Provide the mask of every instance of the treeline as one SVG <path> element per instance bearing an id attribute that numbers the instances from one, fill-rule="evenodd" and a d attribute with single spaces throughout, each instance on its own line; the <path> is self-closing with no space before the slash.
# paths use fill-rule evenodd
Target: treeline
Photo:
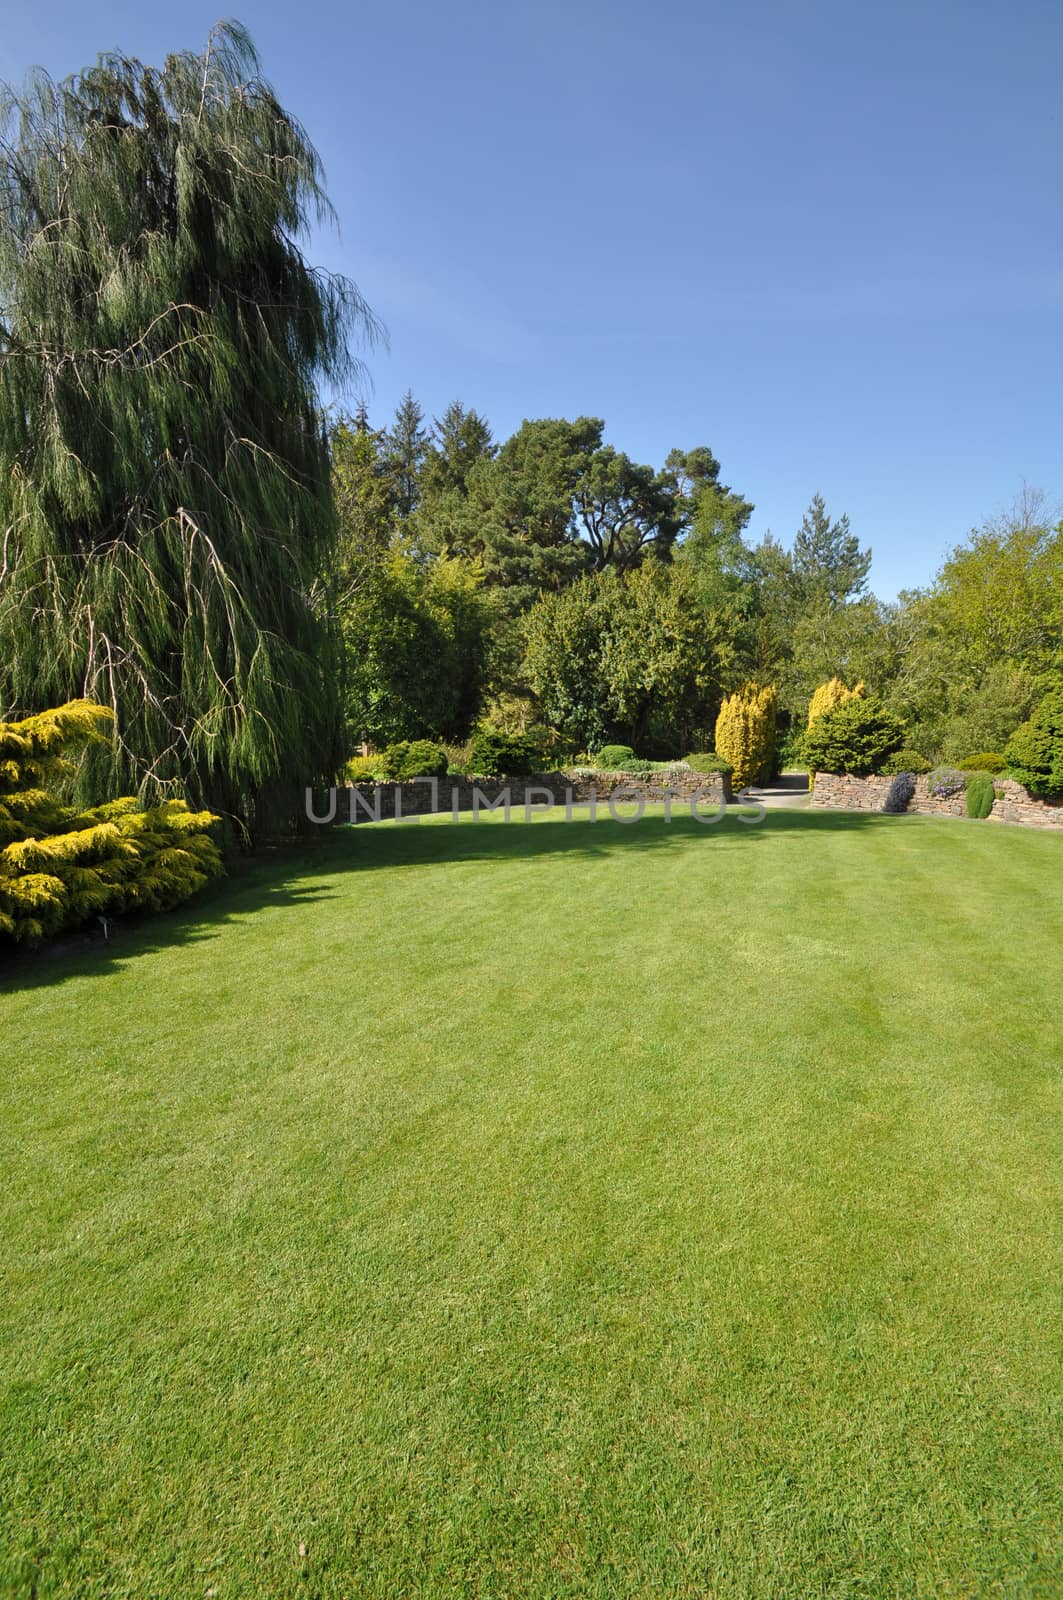
<path id="1" fill-rule="evenodd" d="M 738 689 L 740 709 L 769 687 L 782 760 L 793 754 L 815 686 L 835 677 L 867 685 L 927 760 L 1000 749 L 1062 666 L 1061 533 L 1035 498 L 969 537 L 929 589 L 883 604 L 868 591 L 871 553 L 817 493 L 791 543 L 747 539 L 753 503 L 724 482 L 711 448 L 677 446 L 658 467 L 640 464 L 606 440 L 601 419 L 535 419 L 497 440 L 485 416 L 456 403 L 431 421 L 409 395 L 387 427 L 365 413 L 329 422 L 318 395 L 351 373 L 351 345 L 376 327 L 354 285 L 311 268 L 298 246 L 307 218 L 328 213 L 316 151 L 262 78 L 249 36 L 231 22 L 215 28 L 206 51 L 171 55 L 159 70 L 117 53 L 59 85 L 37 73 L 23 91 L 0 95 L 0 717 L 11 722 L 82 699 L 110 708 L 114 738 L 90 742 L 61 767 L 63 799 L 82 809 L 134 792 L 146 806 L 183 796 L 253 832 L 285 822 L 305 784 L 330 781 L 362 746 L 521 736 L 553 758 L 623 743 L 648 760 L 711 751 L 719 708 Z"/>
<path id="2" fill-rule="evenodd" d="M 478 724 L 537 734 L 546 748 L 569 754 L 619 741 L 654 759 L 708 747 L 723 698 L 750 680 L 776 687 L 782 759 L 795 755 L 814 688 L 832 677 L 863 684 L 907 725 L 909 743 L 933 762 L 1002 747 L 1060 665 L 1063 630 L 1063 536 L 1038 497 L 1026 493 L 1010 514 L 988 522 L 951 553 L 932 586 L 883 603 L 867 588 L 871 557 L 843 515 L 834 520 L 817 492 L 789 548 L 768 534 L 754 545 L 746 536 L 754 504 L 722 481 L 720 464 L 707 446 L 673 450 L 660 468 L 641 465 L 605 441 L 600 418 L 529 420 L 499 443 L 483 415 L 456 402 L 431 423 L 409 393 L 389 426 L 374 428 L 365 409 L 333 426 L 330 437 L 339 530 L 327 601 L 343 644 L 342 688 L 348 748 L 426 737 L 462 742 Z"/>

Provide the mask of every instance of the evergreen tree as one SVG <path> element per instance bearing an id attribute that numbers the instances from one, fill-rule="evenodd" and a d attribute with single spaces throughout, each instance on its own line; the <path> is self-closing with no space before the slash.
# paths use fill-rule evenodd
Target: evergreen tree
<path id="1" fill-rule="evenodd" d="M 208 812 L 192 813 L 184 802 L 175 798 L 144 811 L 131 796 L 81 811 L 58 798 L 77 750 L 106 741 L 114 720 L 110 708 L 80 700 L 15 722 L 0 722 L 0 935 L 32 944 L 94 916 L 113 916 L 127 910 L 166 910 L 194 893 L 222 870 L 220 850 L 211 835 L 218 818 Z"/>
<path id="2" fill-rule="evenodd" d="M 817 493 L 813 497 L 793 544 L 793 570 L 798 601 L 803 607 L 822 599 L 834 608 L 864 595 L 872 557 L 869 549 L 861 549 L 857 538 L 851 531 L 847 514 L 832 524 L 821 495 Z"/>
<path id="3" fill-rule="evenodd" d="M 774 687 L 766 687 L 747 681 L 722 703 L 717 719 L 715 731 L 715 749 L 731 766 L 735 790 L 771 777 L 775 757 L 777 699 Z"/>
<path id="4" fill-rule="evenodd" d="M 476 463 L 494 457 L 497 453 L 489 424 L 475 409 L 467 408 L 458 400 L 448 405 L 442 417 L 435 420 L 425 461 L 424 492 L 438 498 L 452 491 L 467 493 L 470 474 Z"/>
<path id="5" fill-rule="evenodd" d="M 482 550 L 483 495 L 473 499 L 474 486 L 497 452 L 488 422 L 473 409 L 467 409 L 457 400 L 446 407 L 443 417 L 435 421 L 421 472 L 421 500 L 416 531 L 416 545 L 424 552 L 431 554 L 475 556 Z"/>
<path id="6" fill-rule="evenodd" d="M 326 433 L 314 393 L 319 376 L 340 380 L 348 369 L 347 332 L 373 324 L 353 285 L 309 269 L 296 242 L 311 216 L 329 213 L 316 151 L 261 77 L 252 43 L 239 25 L 214 29 L 204 53 L 171 55 L 160 70 L 116 54 L 57 86 L 43 73 L 3 99 L 0 156 L 0 524 L 7 532 L 0 610 L 0 700 L 25 709 L 89 695 L 114 707 L 117 733 L 107 783 L 159 796 L 181 787 L 231 813 L 248 815 L 266 787 L 308 782 L 331 766 L 340 723 L 322 629 L 308 595 L 334 540 Z"/>
<path id="7" fill-rule="evenodd" d="M 386 436 L 386 463 L 392 482 L 392 490 L 396 515 L 404 522 L 408 521 L 417 509 L 421 493 L 421 472 L 429 449 L 429 432 L 424 426 L 424 412 L 409 389 L 396 411 L 394 423 Z"/>

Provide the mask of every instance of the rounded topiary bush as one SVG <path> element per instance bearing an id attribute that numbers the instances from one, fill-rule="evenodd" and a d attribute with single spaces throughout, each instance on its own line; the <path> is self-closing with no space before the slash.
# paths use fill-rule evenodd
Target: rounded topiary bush
<path id="1" fill-rule="evenodd" d="M 523 776 L 543 770 L 544 759 L 536 741 L 526 735 L 506 734 L 492 729 L 484 729 L 475 733 L 469 745 L 468 763 L 470 772 L 477 776 Z"/>
<path id="2" fill-rule="evenodd" d="M 635 753 L 632 747 L 620 744 L 610 744 L 602 747 L 598 751 L 595 758 L 599 767 L 605 770 L 619 769 L 623 762 L 630 761 L 635 758 Z"/>
<path id="3" fill-rule="evenodd" d="M 387 747 L 379 757 L 372 758 L 376 763 L 377 770 L 387 781 L 400 782 L 422 777 L 442 777 L 446 775 L 448 760 L 447 754 L 443 747 L 429 740 L 400 741 Z"/>
<path id="4" fill-rule="evenodd" d="M 958 770 L 966 772 L 975 772 L 997 775 L 1005 771 L 1006 763 L 1003 755 L 993 752 L 980 752 L 956 763 Z"/>
<path id="5" fill-rule="evenodd" d="M 879 767 L 879 776 L 891 776 L 903 773 L 910 773 L 916 775 L 926 775 L 931 769 L 931 762 L 918 752 L 907 748 L 902 748 L 886 758 Z"/>
<path id="6" fill-rule="evenodd" d="M 871 698 L 850 697 L 818 716 L 802 739 L 802 751 L 809 771 L 863 776 L 882 771 L 885 761 L 903 746 L 905 731 L 903 722 L 879 702 Z"/>

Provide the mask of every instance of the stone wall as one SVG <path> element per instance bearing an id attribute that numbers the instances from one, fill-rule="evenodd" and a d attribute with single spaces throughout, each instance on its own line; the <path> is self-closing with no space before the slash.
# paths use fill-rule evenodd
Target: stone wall
<path id="1" fill-rule="evenodd" d="M 616 795 L 615 806 L 640 798 L 647 803 L 660 803 L 668 793 L 680 804 L 697 797 L 714 806 L 732 799 L 730 779 L 718 774 L 707 775 L 689 772 L 640 778 L 620 773 L 600 773 L 588 778 L 574 778 L 557 772 L 521 777 L 476 780 L 440 778 L 434 793 L 431 782 L 365 783 L 336 789 L 334 814 L 330 816 L 332 795 L 316 791 L 313 797 L 313 817 L 319 820 L 340 823 L 393 819 L 438 813 L 456 815 L 477 810 L 484 812 L 497 801 L 499 813 L 507 789 L 512 812 L 523 812 L 529 799 L 534 808 L 544 807 L 549 799 L 556 807 L 597 804 L 600 810 L 608 810 L 610 796 Z"/>
<path id="2" fill-rule="evenodd" d="M 892 779 L 878 776 L 864 778 L 816 773 L 811 804 L 816 808 L 873 811 L 881 811 Z M 994 781 L 998 794 L 988 819 L 1034 827 L 1063 829 L 1063 799 L 1052 802 L 1038 799 L 1013 780 L 997 777 Z M 919 775 L 909 813 L 938 816 L 966 816 L 966 798 L 964 792 L 946 799 L 933 798 L 929 793 L 927 777 Z"/>

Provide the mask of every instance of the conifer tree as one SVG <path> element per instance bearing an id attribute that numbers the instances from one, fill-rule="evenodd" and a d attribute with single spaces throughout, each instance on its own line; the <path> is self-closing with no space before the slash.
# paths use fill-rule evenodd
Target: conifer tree
<path id="1" fill-rule="evenodd" d="M 859 598 L 865 593 L 872 558 L 870 549 L 861 549 L 857 536 L 852 533 L 847 514 L 832 523 L 822 496 L 817 493 L 810 503 L 794 541 L 793 554 L 793 573 L 799 604 L 805 608 L 819 601 L 833 608 Z"/>
<path id="2" fill-rule="evenodd" d="M 421 491 L 421 472 L 429 446 L 429 433 L 424 424 L 424 412 L 409 389 L 396 411 L 394 422 L 387 434 L 386 462 L 391 479 L 396 514 L 401 521 L 406 522 L 418 508 Z"/>
<path id="3" fill-rule="evenodd" d="M 750 682 L 741 686 L 722 702 L 716 725 L 715 736 L 716 752 L 731 764 L 734 787 L 738 789 L 769 777 L 771 773 L 775 749 L 777 696 L 775 689 Z"/>
<path id="4" fill-rule="evenodd" d="M 849 689 L 841 679 L 835 676 L 818 686 L 810 699 L 807 726 L 811 727 L 817 719 L 835 706 L 851 698 L 864 697 L 867 691 L 863 682 L 857 683 L 853 689 Z"/>
<path id="5" fill-rule="evenodd" d="M 114 718 L 109 708 L 81 700 L 14 722 L 0 722 L 0 935 L 31 944 L 95 916 L 108 916 L 132 909 L 164 910 L 187 898 L 221 870 L 221 856 L 210 832 L 219 819 L 208 812 L 192 813 L 182 800 L 171 799 L 144 811 L 131 796 L 82 811 L 62 803 L 58 795 L 79 749 L 106 741 Z"/>

